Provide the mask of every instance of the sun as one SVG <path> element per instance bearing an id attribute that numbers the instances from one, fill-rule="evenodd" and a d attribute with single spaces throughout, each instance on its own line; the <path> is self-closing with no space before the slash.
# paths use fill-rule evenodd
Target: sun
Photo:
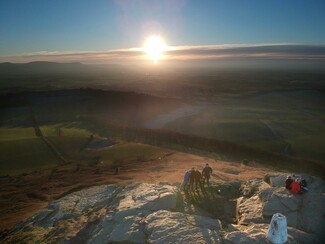
<path id="1" fill-rule="evenodd" d="M 161 37 L 154 35 L 152 35 L 146 39 L 144 46 L 144 50 L 152 61 L 153 61 L 154 64 L 157 64 L 158 60 L 161 60 L 163 57 L 163 52 L 165 51 L 166 47 L 166 45 L 164 41 Z"/>

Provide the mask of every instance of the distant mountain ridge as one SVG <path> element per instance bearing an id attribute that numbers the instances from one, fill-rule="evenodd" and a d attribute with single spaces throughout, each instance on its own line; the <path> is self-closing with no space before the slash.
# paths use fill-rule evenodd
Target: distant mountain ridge
<path id="1" fill-rule="evenodd" d="M 85 64 L 78 62 L 64 63 L 44 61 L 34 61 L 36 62 L 24 63 L 9 63 L 11 62 L 0 63 L 0 78 L 8 78 L 27 75 L 28 76 L 50 75 L 71 76 L 76 76 L 80 75 L 92 77 L 96 75 L 118 72 L 121 68 L 121 66 L 116 64 L 94 65 L 90 64 Z"/>
<path id="2" fill-rule="evenodd" d="M 97 67 L 88 66 L 81 63 L 62 63 L 50 62 L 36 61 L 38 62 L 22 63 L 0 63 L 0 75 L 32 75 L 43 74 L 50 73 L 48 74 L 59 73 L 64 74 L 78 72 L 82 72 L 89 71 L 97 69 Z"/>

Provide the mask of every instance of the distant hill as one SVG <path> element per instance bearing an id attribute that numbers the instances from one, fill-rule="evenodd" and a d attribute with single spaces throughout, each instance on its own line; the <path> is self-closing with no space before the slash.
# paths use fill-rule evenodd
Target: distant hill
<path id="1" fill-rule="evenodd" d="M 0 76 L 15 75 L 33 75 L 56 74 L 66 74 L 64 75 L 71 74 L 82 73 L 82 74 L 98 72 L 98 71 L 103 70 L 99 67 L 91 65 L 87 65 L 80 63 L 66 63 L 44 62 L 32 62 L 30 63 L 20 63 L 22 64 L 14 63 L 0 63 Z"/>
<path id="2" fill-rule="evenodd" d="M 95 84 L 102 84 L 101 80 L 105 79 L 106 85 L 108 84 L 106 81 L 115 77 L 121 74 L 123 67 L 119 65 L 110 64 L 100 65 L 83 64 L 78 62 L 74 63 L 39 62 L 23 63 L 0 63 L 0 87 L 1 93 L 13 92 L 29 90 L 49 90 L 66 87 L 75 88 L 92 86 L 94 81 L 99 81 Z"/>

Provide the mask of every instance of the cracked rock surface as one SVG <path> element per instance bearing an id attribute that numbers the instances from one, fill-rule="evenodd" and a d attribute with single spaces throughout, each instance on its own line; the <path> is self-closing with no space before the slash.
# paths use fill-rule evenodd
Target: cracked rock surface
<path id="1" fill-rule="evenodd" d="M 238 198 L 237 203 L 238 223 L 229 223 L 227 227 L 218 220 L 218 215 L 214 218 L 179 212 L 177 206 L 182 199 L 176 187 L 166 184 L 156 184 L 136 183 L 124 187 L 115 185 L 105 185 L 93 187 L 69 194 L 51 203 L 44 209 L 6 232 L 0 235 L 0 243 L 155 243 L 267 243 L 265 238 L 271 217 L 274 213 L 281 212 L 287 216 L 288 224 L 288 243 L 323 243 L 324 221 L 324 184 L 322 180 L 310 177 L 308 179 L 310 191 L 303 195 L 293 195 L 282 186 L 284 174 L 274 174 L 266 176 L 267 182 L 257 179 L 246 183 L 246 186 L 252 194 Z"/>
<path id="2" fill-rule="evenodd" d="M 177 187 L 165 184 L 157 184 L 136 183 L 125 187 L 113 185 L 96 186 L 70 194 L 49 204 L 48 207 L 10 230 L 2 240 L 7 243 L 27 242 L 56 243 L 108 243 L 115 242 L 138 243 L 171 243 L 180 242 L 189 243 L 193 242 L 200 243 L 222 243 L 221 225 L 219 220 L 206 217 L 193 215 L 177 212 L 171 212 L 176 209 L 177 199 Z"/>
<path id="3" fill-rule="evenodd" d="M 325 186 L 324 181 L 318 178 L 314 178 L 309 176 L 304 176 L 308 183 L 308 192 L 301 195 L 295 195 L 285 188 L 284 184 L 287 174 L 275 173 L 273 174 L 266 175 L 265 179 L 268 183 L 261 180 L 254 180 L 249 183 L 256 188 L 255 194 L 250 197 L 242 197 L 237 200 L 238 224 L 245 225 L 269 224 L 272 216 L 276 213 L 281 213 L 285 215 L 287 219 L 287 223 L 291 230 L 296 230 L 291 232 L 293 236 L 297 235 L 306 240 L 300 243 L 324 243 L 325 239 L 324 233 L 325 229 Z M 299 243 L 298 236 L 293 243 Z M 309 241 L 306 241 L 308 235 L 310 237 Z M 297 178 L 302 176 L 296 175 Z M 246 230 L 244 234 L 248 234 Z"/>

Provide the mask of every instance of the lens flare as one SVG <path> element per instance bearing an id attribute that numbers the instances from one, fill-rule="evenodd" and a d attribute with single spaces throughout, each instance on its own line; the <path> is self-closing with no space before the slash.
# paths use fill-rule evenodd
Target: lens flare
<path id="1" fill-rule="evenodd" d="M 152 61 L 153 61 L 154 64 L 157 64 L 158 60 L 161 60 L 163 57 L 163 52 L 165 51 L 166 47 L 166 45 L 162 38 L 158 36 L 153 35 L 153 36 L 148 37 L 146 41 L 144 46 L 144 50 Z"/>

